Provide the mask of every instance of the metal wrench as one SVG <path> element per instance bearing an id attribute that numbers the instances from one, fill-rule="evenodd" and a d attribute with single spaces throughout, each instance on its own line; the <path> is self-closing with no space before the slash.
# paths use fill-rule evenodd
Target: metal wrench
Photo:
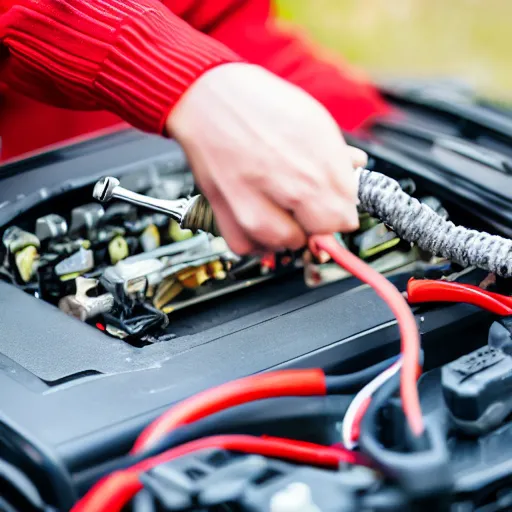
<path id="1" fill-rule="evenodd" d="M 182 228 L 194 231 L 201 230 L 211 233 L 216 236 L 220 236 L 211 208 L 207 200 L 201 195 L 175 200 L 165 200 L 151 197 L 136 193 L 120 186 L 119 180 L 113 177 L 103 177 L 96 184 L 93 191 L 93 197 L 101 202 L 108 202 L 115 198 L 138 206 L 147 208 L 167 215 L 178 222 Z"/>

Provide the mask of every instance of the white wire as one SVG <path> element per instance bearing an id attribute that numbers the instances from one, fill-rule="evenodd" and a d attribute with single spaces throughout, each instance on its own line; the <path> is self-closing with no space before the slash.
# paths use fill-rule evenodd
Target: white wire
<path id="1" fill-rule="evenodd" d="M 384 384 L 399 371 L 402 365 L 402 358 L 401 358 L 363 387 L 356 395 L 350 404 L 344 417 L 342 428 L 342 440 L 345 447 L 351 450 L 357 446 L 357 441 L 352 440 L 352 433 L 355 420 L 362 405 Z"/>

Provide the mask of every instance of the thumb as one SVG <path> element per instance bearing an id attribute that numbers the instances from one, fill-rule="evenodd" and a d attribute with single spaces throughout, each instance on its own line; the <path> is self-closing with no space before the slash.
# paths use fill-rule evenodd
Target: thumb
<path id="1" fill-rule="evenodd" d="M 352 162 L 352 165 L 354 169 L 361 167 L 366 167 L 368 163 L 368 155 L 362 150 L 358 148 L 352 146 L 348 146 L 349 156 Z"/>

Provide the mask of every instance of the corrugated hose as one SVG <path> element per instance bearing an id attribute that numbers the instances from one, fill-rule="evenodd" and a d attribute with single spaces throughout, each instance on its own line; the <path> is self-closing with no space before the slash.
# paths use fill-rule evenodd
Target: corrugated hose
<path id="1" fill-rule="evenodd" d="M 397 181 L 380 173 L 358 168 L 359 180 L 359 198 L 363 209 L 389 226 L 403 239 L 436 256 L 441 256 L 464 266 L 474 266 L 504 277 L 512 277 L 512 240 L 459 226 L 443 218 L 428 206 L 404 192 Z"/>

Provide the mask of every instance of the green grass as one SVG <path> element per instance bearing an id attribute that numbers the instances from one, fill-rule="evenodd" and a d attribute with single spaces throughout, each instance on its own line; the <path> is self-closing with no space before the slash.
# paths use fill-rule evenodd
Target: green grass
<path id="1" fill-rule="evenodd" d="M 340 53 L 351 62 L 357 64 L 377 76 L 437 76 L 462 78 L 484 93 L 512 100 L 512 0 L 276 0 L 281 17 L 304 26 L 315 40 Z"/>

